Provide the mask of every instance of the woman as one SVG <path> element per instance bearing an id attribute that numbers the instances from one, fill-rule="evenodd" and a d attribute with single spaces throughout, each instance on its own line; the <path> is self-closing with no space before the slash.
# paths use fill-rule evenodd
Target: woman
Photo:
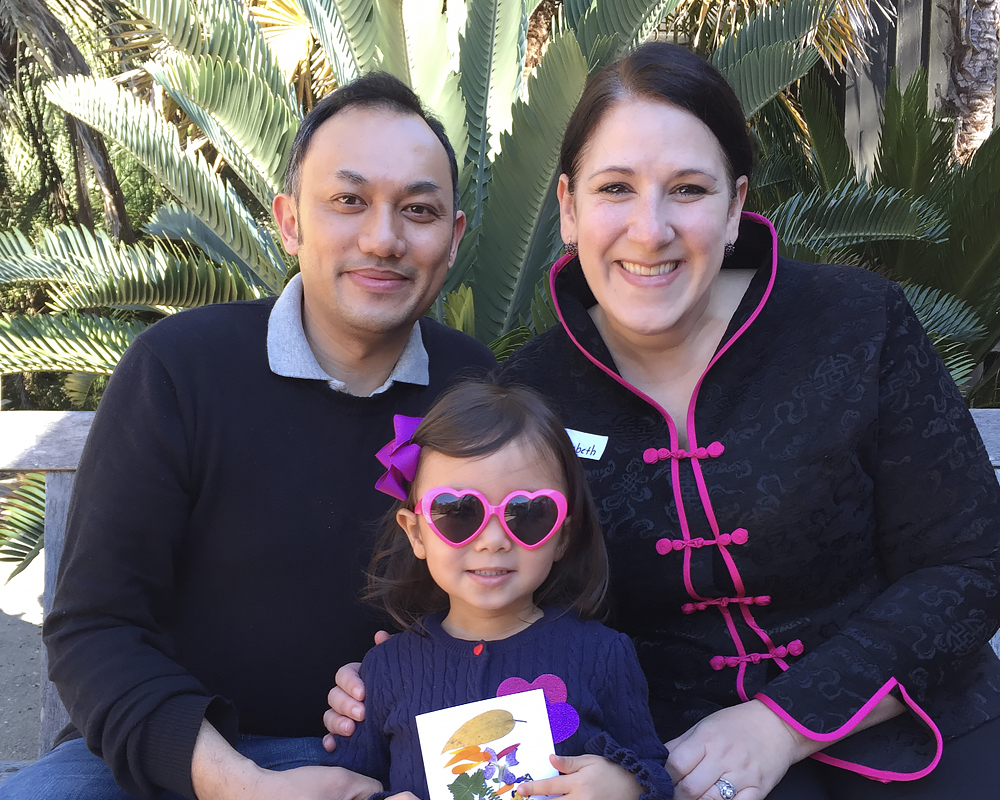
<path id="1" fill-rule="evenodd" d="M 679 47 L 649 43 L 594 77 L 571 118 L 563 144 L 559 193 L 562 232 L 569 254 L 554 265 L 550 281 L 561 326 L 528 343 L 505 364 L 503 378 L 539 388 L 556 403 L 583 457 L 611 554 L 614 625 L 634 638 L 650 687 L 654 719 L 670 751 L 668 765 L 680 798 L 726 800 L 994 796 L 1000 777 L 1000 663 L 987 644 L 1000 618 L 997 564 L 1000 489 L 962 399 L 897 286 L 861 269 L 796 263 L 778 256 L 774 229 L 765 218 L 742 212 L 752 165 L 751 145 L 738 101 L 718 71 Z M 335 691 L 330 697 L 342 711 L 352 704 Z M 337 714 L 328 711 L 328 728 L 340 732 Z"/>

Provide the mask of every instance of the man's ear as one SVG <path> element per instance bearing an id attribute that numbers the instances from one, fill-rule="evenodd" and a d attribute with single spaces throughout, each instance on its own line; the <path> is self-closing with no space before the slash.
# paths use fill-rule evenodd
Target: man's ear
<path id="1" fill-rule="evenodd" d="M 420 529 L 417 515 L 411 509 L 401 508 L 396 513 L 396 518 L 397 524 L 402 528 L 410 542 L 414 555 L 419 559 L 426 560 L 426 553 Z"/>
<path id="2" fill-rule="evenodd" d="M 294 255 L 298 253 L 299 243 L 297 220 L 297 203 L 291 195 L 285 194 L 277 194 L 272 203 L 272 211 L 285 249 L 289 254 Z"/>
<path id="3" fill-rule="evenodd" d="M 467 224 L 467 217 L 463 211 L 459 210 L 456 213 L 448 264 L 449 269 L 454 265 L 460 243 L 465 231 Z"/>

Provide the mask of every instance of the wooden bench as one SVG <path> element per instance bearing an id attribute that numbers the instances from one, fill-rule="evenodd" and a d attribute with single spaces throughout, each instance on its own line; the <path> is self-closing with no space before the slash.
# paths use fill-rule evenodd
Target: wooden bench
<path id="1" fill-rule="evenodd" d="M 57 412 L 9 411 L 0 413 L 0 471 L 46 472 L 45 562 L 43 613 L 47 614 L 51 608 L 57 570 L 63 547 L 68 507 L 77 465 L 94 416 L 94 412 Z M 40 754 L 48 753 L 57 735 L 70 720 L 54 687 L 47 679 L 47 655 L 42 647 L 42 696 Z M 978 409 L 971 412 L 985 442 L 992 463 L 1000 478 L 1000 409 Z M 14 767 L 12 762 L 0 762 L 0 782 Z M 994 648 L 1000 655 L 1000 633 L 991 641 Z"/>

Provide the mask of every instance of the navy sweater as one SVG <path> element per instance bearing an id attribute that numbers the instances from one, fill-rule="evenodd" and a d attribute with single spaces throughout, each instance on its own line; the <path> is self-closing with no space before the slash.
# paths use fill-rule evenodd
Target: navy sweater
<path id="1" fill-rule="evenodd" d="M 594 621 L 584 622 L 565 610 L 546 607 L 544 617 L 518 634 L 502 640 L 479 643 L 451 638 L 441 627 L 442 614 L 432 615 L 424 621 L 427 636 L 408 631 L 367 652 L 360 672 L 366 688 L 366 718 L 350 738 L 337 737 L 337 748 L 327 762 L 375 777 L 388 789 L 371 800 L 407 790 L 426 800 L 428 793 L 415 719 L 419 714 L 494 697 L 503 680 L 517 677 L 530 683 L 542 675 L 557 675 L 566 685 L 568 702 L 580 716 L 577 732 L 555 746 L 558 755 L 596 754 L 608 758 L 634 774 L 644 791 L 641 800 L 670 800 L 674 789 L 664 767 L 667 753 L 656 733 L 647 703 L 647 686 L 630 639 Z"/>
<path id="2" fill-rule="evenodd" d="M 396 383 L 383 393 L 366 399 L 332 391 L 325 382 L 280 377 L 269 369 L 265 340 L 272 300 L 205 307 L 164 319 L 139 336 L 116 369 L 101 403 L 79 467 L 54 605 L 44 627 L 51 676 L 88 747 L 106 760 L 120 786 L 133 796 L 149 798 L 165 788 L 193 798 L 189 766 L 195 739 L 204 715 L 229 739 L 237 732 L 283 736 L 323 735 L 322 717 L 337 666 L 363 656 L 379 623 L 357 600 L 379 519 L 392 501 L 372 488 L 382 470 L 373 454 L 393 436 L 392 414 L 421 415 L 463 366 L 491 367 L 491 352 L 470 338 L 425 319 L 419 324 L 430 359 L 430 386 Z"/>

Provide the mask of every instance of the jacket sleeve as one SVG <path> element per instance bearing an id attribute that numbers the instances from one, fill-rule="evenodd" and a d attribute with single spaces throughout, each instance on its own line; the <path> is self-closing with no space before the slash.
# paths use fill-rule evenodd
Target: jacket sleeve
<path id="1" fill-rule="evenodd" d="M 368 800 L 381 800 L 395 792 L 390 791 L 390 751 L 388 738 L 385 732 L 385 723 L 388 713 L 389 693 L 384 690 L 388 687 L 383 658 L 385 645 L 379 645 L 367 653 L 358 673 L 366 688 L 365 709 L 365 720 L 357 725 L 354 733 L 350 737 L 336 736 L 337 748 L 324 759 L 324 765 L 341 767 L 378 780 L 387 791 L 373 796 Z"/>
<path id="2" fill-rule="evenodd" d="M 193 499 L 188 460 L 188 442 L 180 404 L 168 372 L 140 337 L 130 348 L 113 374 L 101 403 L 78 469 L 69 516 L 65 549 L 59 571 L 53 607 L 44 624 L 44 641 L 48 651 L 50 675 L 88 748 L 107 762 L 118 784 L 129 794 L 141 798 L 152 797 L 165 788 L 193 799 L 190 771 L 192 751 L 203 718 L 208 718 L 230 742 L 235 739 L 237 719 L 233 706 L 212 694 L 174 660 L 168 625 L 177 563 Z"/>
<path id="3" fill-rule="evenodd" d="M 814 740 L 831 742 L 848 735 L 887 693 L 894 692 L 913 713 L 870 730 L 895 726 L 903 737 L 905 723 L 924 725 L 933 735 L 922 761 L 902 768 L 857 767 L 852 757 L 839 758 L 832 747 L 818 757 L 880 780 L 914 779 L 930 772 L 940 757 L 941 735 L 920 705 L 929 690 L 947 683 L 959 667 L 967 668 L 984 656 L 984 648 L 997 629 L 1000 610 L 997 552 L 1000 539 L 1000 489 L 976 427 L 958 390 L 897 284 L 888 284 L 886 302 L 886 333 L 881 352 L 873 484 L 875 524 L 875 555 L 889 585 L 872 603 L 827 641 L 804 656 L 765 687 L 757 697 L 801 733 Z"/>
<path id="4" fill-rule="evenodd" d="M 626 634 L 617 634 L 612 640 L 602 673 L 607 678 L 598 695 L 604 722 L 604 730 L 586 743 L 586 752 L 607 758 L 635 776 L 643 791 L 640 800 L 670 800 L 674 795 L 673 784 L 665 768 L 668 752 L 657 736 L 648 704 L 648 686 L 641 670 L 633 643 Z"/>

